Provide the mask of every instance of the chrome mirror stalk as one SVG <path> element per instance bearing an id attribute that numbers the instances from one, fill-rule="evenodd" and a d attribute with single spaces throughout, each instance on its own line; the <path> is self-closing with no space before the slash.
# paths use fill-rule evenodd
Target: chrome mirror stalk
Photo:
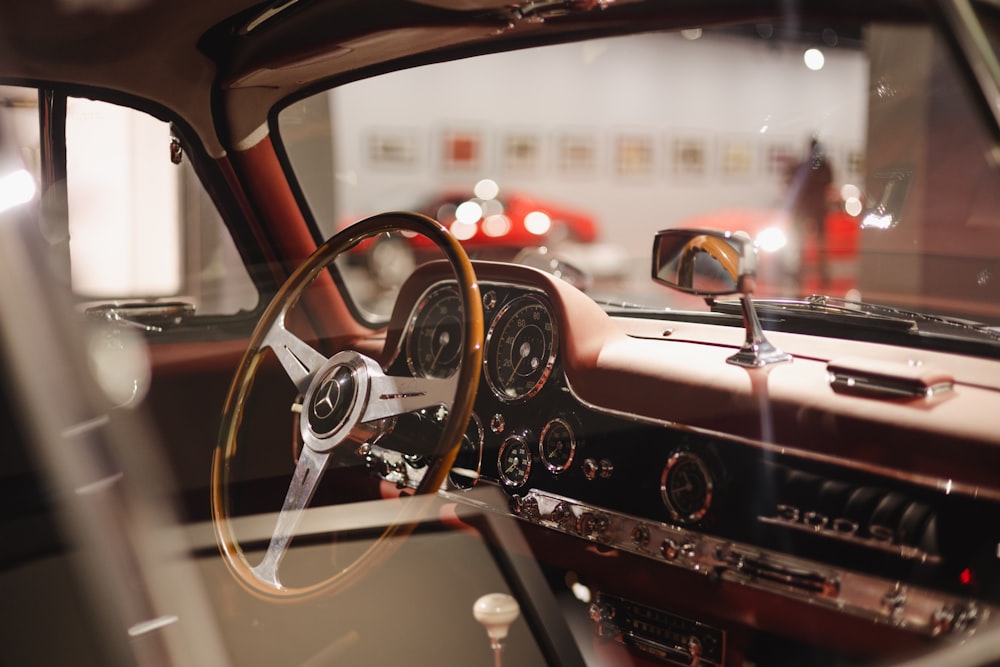
<path id="1" fill-rule="evenodd" d="M 789 361 L 793 359 L 792 355 L 783 352 L 771 344 L 765 337 L 754 307 L 750 293 L 746 292 L 740 298 L 744 326 L 746 335 L 745 340 L 740 350 L 735 354 L 727 358 L 727 363 L 749 368 L 757 368 L 776 363 Z"/>

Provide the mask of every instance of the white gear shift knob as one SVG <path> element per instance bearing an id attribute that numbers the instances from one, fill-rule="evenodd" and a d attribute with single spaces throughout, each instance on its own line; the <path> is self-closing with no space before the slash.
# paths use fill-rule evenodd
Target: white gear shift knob
<path id="1" fill-rule="evenodd" d="M 510 626 L 519 616 L 519 606 L 516 600 L 510 595 L 501 593 L 492 593 L 480 597 L 474 604 L 473 611 L 475 619 L 484 626 L 494 647 L 502 642 L 507 636 Z"/>

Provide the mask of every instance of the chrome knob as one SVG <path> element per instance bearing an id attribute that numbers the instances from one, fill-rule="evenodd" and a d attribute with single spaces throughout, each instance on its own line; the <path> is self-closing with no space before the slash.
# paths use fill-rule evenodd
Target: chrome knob
<path id="1" fill-rule="evenodd" d="M 609 519 L 604 515 L 591 512 L 583 512 L 580 516 L 577 522 L 577 531 L 579 535 L 586 537 L 598 535 L 606 531 L 609 525 Z"/>
<path id="2" fill-rule="evenodd" d="M 523 517 L 533 522 L 538 520 L 541 514 L 537 500 L 533 497 L 522 497 L 516 494 L 511 501 L 512 510 L 515 515 Z"/>

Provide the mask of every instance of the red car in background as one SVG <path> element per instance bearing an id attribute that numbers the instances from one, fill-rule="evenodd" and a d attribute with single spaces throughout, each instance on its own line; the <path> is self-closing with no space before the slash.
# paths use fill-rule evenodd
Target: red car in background
<path id="1" fill-rule="evenodd" d="M 843 298 L 856 288 L 861 223 L 857 216 L 862 208 L 856 198 L 850 196 L 831 200 L 824 221 L 826 260 L 826 280 L 821 270 L 820 255 L 821 246 L 816 230 L 810 229 L 798 232 L 793 214 L 780 208 L 745 208 L 720 210 L 687 220 L 681 226 L 687 228 L 705 228 L 746 232 L 756 243 L 759 257 L 757 295 L 777 297 L 799 294 L 821 294 Z"/>
<path id="2" fill-rule="evenodd" d="M 598 227 L 596 222 L 589 214 L 519 193 L 500 195 L 494 186 L 479 183 L 473 193 L 447 192 L 435 197 L 417 209 L 442 223 L 459 239 L 470 254 L 482 258 L 508 258 L 524 247 L 571 241 L 579 243 L 590 243 L 597 239 Z"/>
<path id="3" fill-rule="evenodd" d="M 471 258 L 488 260 L 509 261 L 523 249 L 541 246 L 557 246 L 562 243 L 590 244 L 598 238 L 598 226 L 593 217 L 586 213 L 516 192 L 502 195 L 494 181 L 484 180 L 476 184 L 472 192 L 448 191 L 436 195 L 413 208 L 443 224 L 461 242 Z M 363 254 L 370 274 L 383 286 L 397 284 L 397 276 L 407 276 L 422 253 L 432 249 L 425 237 L 412 238 L 390 237 L 359 246 L 357 251 Z"/>

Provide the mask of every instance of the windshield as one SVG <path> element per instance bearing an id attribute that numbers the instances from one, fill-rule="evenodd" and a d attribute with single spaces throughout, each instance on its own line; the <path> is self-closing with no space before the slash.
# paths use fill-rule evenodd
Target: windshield
<path id="1" fill-rule="evenodd" d="M 818 295 L 897 306 L 910 311 L 961 316 L 991 324 L 1000 323 L 1000 265 L 1000 206 L 994 148 L 982 114 L 943 37 L 930 26 L 909 21 L 855 24 L 798 20 L 767 22 L 615 37 L 445 62 L 358 81 L 297 102 L 279 114 L 279 132 L 323 238 L 374 212 L 399 209 L 421 211 L 447 225 L 474 258 L 510 260 L 534 246 L 579 267 L 588 277 L 581 282 L 597 301 L 689 309 L 708 308 L 702 299 L 673 292 L 649 280 L 652 239 L 659 229 L 682 227 L 744 231 L 755 241 L 759 259 L 755 298 Z M 342 260 L 348 285 L 363 312 L 378 313 L 371 294 L 391 287 L 399 268 L 422 260 L 422 248 L 406 239 L 387 239 L 381 246 Z"/>

